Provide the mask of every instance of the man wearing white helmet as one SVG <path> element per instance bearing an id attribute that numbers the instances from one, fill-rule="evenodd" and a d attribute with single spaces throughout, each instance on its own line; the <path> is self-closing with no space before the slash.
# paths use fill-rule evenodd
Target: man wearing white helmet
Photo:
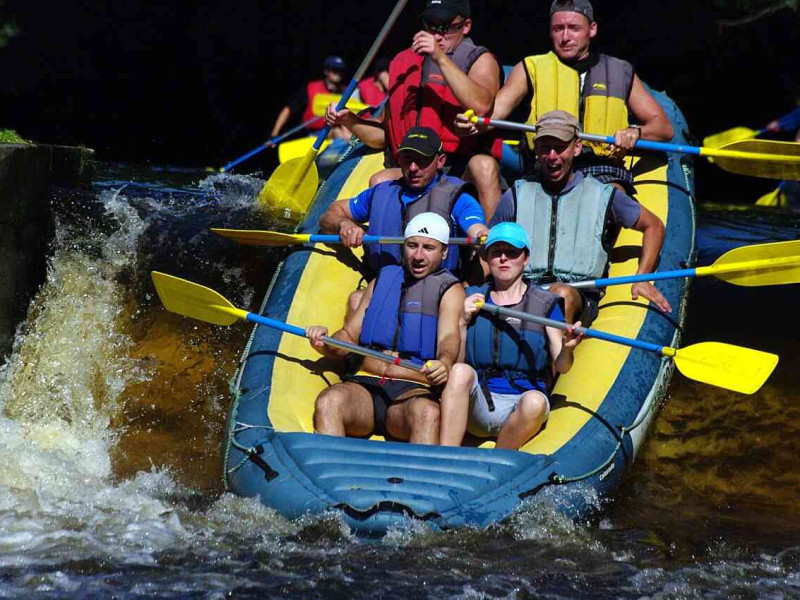
<path id="1" fill-rule="evenodd" d="M 437 444 L 439 439 L 439 409 L 437 388 L 446 383 L 452 366 L 458 358 L 460 343 L 459 321 L 465 296 L 458 279 L 441 266 L 449 251 L 450 223 L 435 213 L 422 213 L 411 219 L 404 232 L 403 265 L 385 266 L 364 291 L 357 308 L 346 316 L 344 326 L 332 337 L 371 348 L 418 363 L 423 367 L 421 372 L 369 358 L 363 359 L 358 370 L 343 377 L 343 382 L 324 390 L 315 401 L 314 429 L 320 434 L 361 437 L 375 434 L 422 444 Z M 313 326 L 305 330 L 313 348 L 325 356 L 344 358 L 349 354 L 345 351 L 327 346 L 320 339 L 329 332 L 326 327 Z"/>

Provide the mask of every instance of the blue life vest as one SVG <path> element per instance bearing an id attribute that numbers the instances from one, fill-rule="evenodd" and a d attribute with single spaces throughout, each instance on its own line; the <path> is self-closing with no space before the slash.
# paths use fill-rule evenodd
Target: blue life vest
<path id="1" fill-rule="evenodd" d="M 408 278 L 402 266 L 390 265 L 382 269 L 378 274 L 370 303 L 364 316 L 359 343 L 374 349 L 396 351 L 402 358 L 418 359 L 424 362 L 436 357 L 439 307 L 442 298 L 448 289 L 460 281 L 448 271 L 442 269 L 421 279 Z"/>
<path id="2" fill-rule="evenodd" d="M 545 329 L 543 325 L 510 317 L 495 315 L 485 311 L 480 311 L 468 329 L 466 345 L 466 362 L 476 370 L 481 381 L 494 377 L 503 377 L 511 382 L 516 379 L 527 379 L 533 383 L 547 370 L 550 360 Z M 540 316 L 549 316 L 555 305 L 559 301 L 559 297 L 530 284 L 519 304 L 505 308 L 508 308 Z M 478 293 L 485 295 L 488 300 L 491 289 L 490 283 L 485 285 L 469 287 L 466 291 L 467 296 Z"/>
<path id="3" fill-rule="evenodd" d="M 368 235 L 391 237 L 402 237 L 407 223 L 416 215 L 426 212 L 433 212 L 443 217 L 451 226 L 451 236 L 455 236 L 456 230 L 452 212 L 456 202 L 467 183 L 459 179 L 442 175 L 437 183 L 424 194 L 406 206 L 400 199 L 404 189 L 399 180 L 381 183 L 374 188 L 370 208 Z M 389 245 L 369 244 L 366 249 L 369 269 L 374 272 L 387 265 L 402 265 L 402 253 L 400 245 Z M 454 271 L 458 268 L 459 248 L 451 245 L 448 254 L 442 266 L 447 269 Z"/>

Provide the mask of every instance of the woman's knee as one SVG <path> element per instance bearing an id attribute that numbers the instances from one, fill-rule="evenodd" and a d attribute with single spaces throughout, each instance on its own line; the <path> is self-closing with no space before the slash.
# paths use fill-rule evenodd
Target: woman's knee
<path id="1" fill-rule="evenodd" d="M 464 363 L 457 363 L 452 367 L 448 377 L 448 383 L 452 382 L 452 385 L 473 387 L 474 382 L 475 372 L 472 367 Z"/>
<path id="2" fill-rule="evenodd" d="M 528 392 L 522 395 L 518 409 L 526 420 L 535 420 L 542 419 L 546 416 L 548 408 L 548 402 L 545 396 L 539 392 Z"/>
<path id="3" fill-rule="evenodd" d="M 491 156 L 483 154 L 479 154 L 472 157 L 468 162 L 467 169 L 477 184 L 478 181 L 490 181 L 499 177 L 499 167 L 497 161 Z"/>

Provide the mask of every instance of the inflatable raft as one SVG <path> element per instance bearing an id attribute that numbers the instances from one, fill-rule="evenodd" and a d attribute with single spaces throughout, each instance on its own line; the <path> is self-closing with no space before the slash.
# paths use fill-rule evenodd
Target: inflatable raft
<path id="1" fill-rule="evenodd" d="M 364 535 L 382 535 L 389 528 L 416 518 L 438 529 L 488 525 L 505 518 L 527 500 L 549 489 L 566 512 L 578 516 L 593 508 L 586 496 L 609 496 L 635 458 L 666 391 L 674 368 L 670 359 L 598 340 L 587 340 L 578 348 L 573 369 L 558 380 L 551 396 L 552 413 L 543 430 L 518 451 L 496 450 L 492 441 L 477 447 L 433 447 L 371 439 L 337 438 L 313 433 L 312 418 L 316 396 L 340 378 L 334 362 L 314 352 L 306 340 L 256 325 L 245 348 L 239 370 L 232 384 L 233 400 L 229 414 L 224 455 L 225 488 L 241 496 L 256 497 L 288 518 L 337 510 L 354 530 Z M 360 283 L 358 256 L 319 244 L 293 248 L 276 272 L 259 313 L 300 326 L 324 324 L 333 332 L 343 324 L 346 297 Z M 657 270 L 673 270 L 693 265 L 695 229 L 692 160 L 686 156 L 649 153 L 632 159 L 638 200 L 666 223 L 666 237 Z M 593 328 L 662 345 L 679 346 L 689 284 L 687 279 L 658 281 L 657 286 L 674 308 L 669 319 L 641 302 L 631 302 L 629 285 L 609 288 Z M 381 168 L 383 156 L 358 146 L 345 157 L 320 189 L 311 210 L 298 232 L 315 233 L 319 217 L 332 201 L 352 197 L 367 187 L 369 176 Z M 612 253 L 611 276 L 635 274 L 642 234 L 624 229 Z M 677 131 L 675 143 L 685 143 L 686 123 L 677 106 L 663 94 L 656 94 Z"/>

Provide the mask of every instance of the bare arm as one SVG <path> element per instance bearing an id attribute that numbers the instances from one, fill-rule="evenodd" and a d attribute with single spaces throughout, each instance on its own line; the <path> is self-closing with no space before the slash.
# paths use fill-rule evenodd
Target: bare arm
<path id="1" fill-rule="evenodd" d="M 664 239 L 664 225 L 660 218 L 642 206 L 640 216 L 632 229 L 643 233 L 642 250 L 636 274 L 651 273 L 655 268 Z M 671 312 L 671 306 L 664 296 L 649 282 L 641 282 L 632 285 L 632 297 L 635 301 L 640 295 L 651 301 L 661 310 L 665 312 Z"/>
<path id="2" fill-rule="evenodd" d="M 372 119 L 367 119 L 359 116 L 346 109 L 336 112 L 336 105 L 332 103 L 327 107 L 325 116 L 327 124 L 333 127 L 340 125 L 345 127 L 363 142 L 367 146 L 374 149 L 382 149 L 386 147 L 386 138 L 385 129 L 382 120 Z"/>
<path id="3" fill-rule="evenodd" d="M 490 116 L 495 119 L 506 119 L 511 113 L 523 100 L 528 92 L 528 81 L 524 65 L 521 61 L 514 67 L 505 84 L 497 93 L 494 103 L 494 107 L 490 115 L 474 111 L 480 116 Z M 483 125 L 478 125 L 470 122 L 462 115 L 458 115 L 456 123 L 457 129 L 461 135 L 472 135 L 485 132 L 492 128 Z"/>
<path id="4" fill-rule="evenodd" d="M 629 108 L 641 125 L 641 138 L 654 141 L 669 142 L 674 136 L 674 130 L 667 116 L 659 104 L 645 87 L 637 75 L 635 75 L 629 101 Z"/>
<path id="5" fill-rule="evenodd" d="M 492 111 L 496 95 L 500 87 L 499 65 L 490 53 L 485 53 L 474 63 L 467 74 L 462 71 L 445 55 L 439 65 L 445 79 L 459 103 L 465 109 L 473 109 L 478 115 L 486 114 Z"/>
<path id="6" fill-rule="evenodd" d="M 291 110 L 288 105 L 283 107 L 278 116 L 272 130 L 270 137 L 274 137 L 278 135 L 281 131 L 290 117 L 291 115 Z"/>
<path id="7" fill-rule="evenodd" d="M 567 373 L 571 368 L 574 363 L 574 356 L 573 351 L 582 340 L 583 336 L 574 333 L 574 327 L 580 327 L 581 323 L 578 321 L 567 330 L 563 330 L 551 327 L 545 327 L 545 331 L 548 339 L 548 346 L 555 368 L 558 373 Z"/>
<path id="8" fill-rule="evenodd" d="M 360 246 L 363 240 L 364 230 L 359 224 L 354 221 L 350 209 L 350 199 L 346 199 L 333 202 L 322 216 L 319 223 L 321 233 L 326 234 L 334 234 L 339 235 L 344 245 L 349 248 Z"/>
<path id="9" fill-rule="evenodd" d="M 458 359 L 461 347 L 460 320 L 464 308 L 465 292 L 461 285 L 455 284 L 444 295 L 441 301 L 439 309 L 437 335 L 437 358 L 427 363 L 423 371 L 431 384 L 442 385 L 446 383 L 451 368 Z"/>

